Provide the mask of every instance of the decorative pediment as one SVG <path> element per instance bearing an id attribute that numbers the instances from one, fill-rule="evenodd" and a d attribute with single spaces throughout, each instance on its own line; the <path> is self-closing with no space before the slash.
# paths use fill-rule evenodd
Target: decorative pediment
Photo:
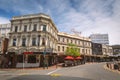
<path id="1" fill-rule="evenodd" d="M 9 47 L 8 52 L 13 52 L 18 53 L 19 51 L 19 50 L 14 48 L 10 48 Z"/>

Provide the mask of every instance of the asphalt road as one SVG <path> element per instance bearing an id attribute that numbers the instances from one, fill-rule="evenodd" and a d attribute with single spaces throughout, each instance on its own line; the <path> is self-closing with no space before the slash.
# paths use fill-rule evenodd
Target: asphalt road
<path id="1" fill-rule="evenodd" d="M 24 70 L 22 71 L 23 70 L 11 71 L 1 71 L 0 74 L 0 80 L 120 80 L 120 74 L 109 71 L 104 69 L 103 67 L 105 63 L 92 63 L 94 64 L 89 64 L 81 65 L 73 67 L 60 68 L 56 69 L 36 70 Z"/>

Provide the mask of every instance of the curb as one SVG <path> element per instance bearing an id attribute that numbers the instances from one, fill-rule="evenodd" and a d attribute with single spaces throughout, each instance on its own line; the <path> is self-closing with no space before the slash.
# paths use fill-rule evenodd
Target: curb
<path id="1" fill-rule="evenodd" d="M 10 71 L 21 70 L 46 70 L 46 68 L 44 69 L 42 68 L 44 67 L 39 67 L 37 68 L 23 68 L 25 69 L 21 68 L 13 68 L 9 69 L 11 68 L 5 69 L 0 69 L 2 71 Z M 60 67 L 62 66 L 57 66 L 57 68 L 55 64 L 54 66 L 51 66 L 47 68 L 49 69 L 55 69 Z"/>
<path id="2" fill-rule="evenodd" d="M 112 72 L 120 74 L 120 71 L 111 69 L 109 68 L 105 65 L 104 66 L 103 65 L 104 69 Z"/>

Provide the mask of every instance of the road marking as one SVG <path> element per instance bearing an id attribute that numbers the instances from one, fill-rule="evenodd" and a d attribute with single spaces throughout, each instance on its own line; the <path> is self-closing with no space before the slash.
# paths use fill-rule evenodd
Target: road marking
<path id="1" fill-rule="evenodd" d="M 59 68 L 55 70 L 48 73 L 46 74 L 49 75 L 53 73 L 58 71 L 59 70 L 61 69 Z"/>
<path id="2" fill-rule="evenodd" d="M 61 74 L 50 74 L 50 76 L 56 77 L 61 76 Z"/>

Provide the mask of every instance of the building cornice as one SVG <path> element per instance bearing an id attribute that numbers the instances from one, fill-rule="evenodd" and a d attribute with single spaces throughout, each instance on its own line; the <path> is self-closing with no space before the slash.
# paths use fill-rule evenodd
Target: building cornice
<path id="1" fill-rule="evenodd" d="M 68 37 L 69 38 L 78 39 L 86 41 L 90 41 L 91 43 L 91 39 L 87 37 L 78 36 L 73 34 L 64 33 L 62 32 L 58 32 L 58 36 Z"/>

